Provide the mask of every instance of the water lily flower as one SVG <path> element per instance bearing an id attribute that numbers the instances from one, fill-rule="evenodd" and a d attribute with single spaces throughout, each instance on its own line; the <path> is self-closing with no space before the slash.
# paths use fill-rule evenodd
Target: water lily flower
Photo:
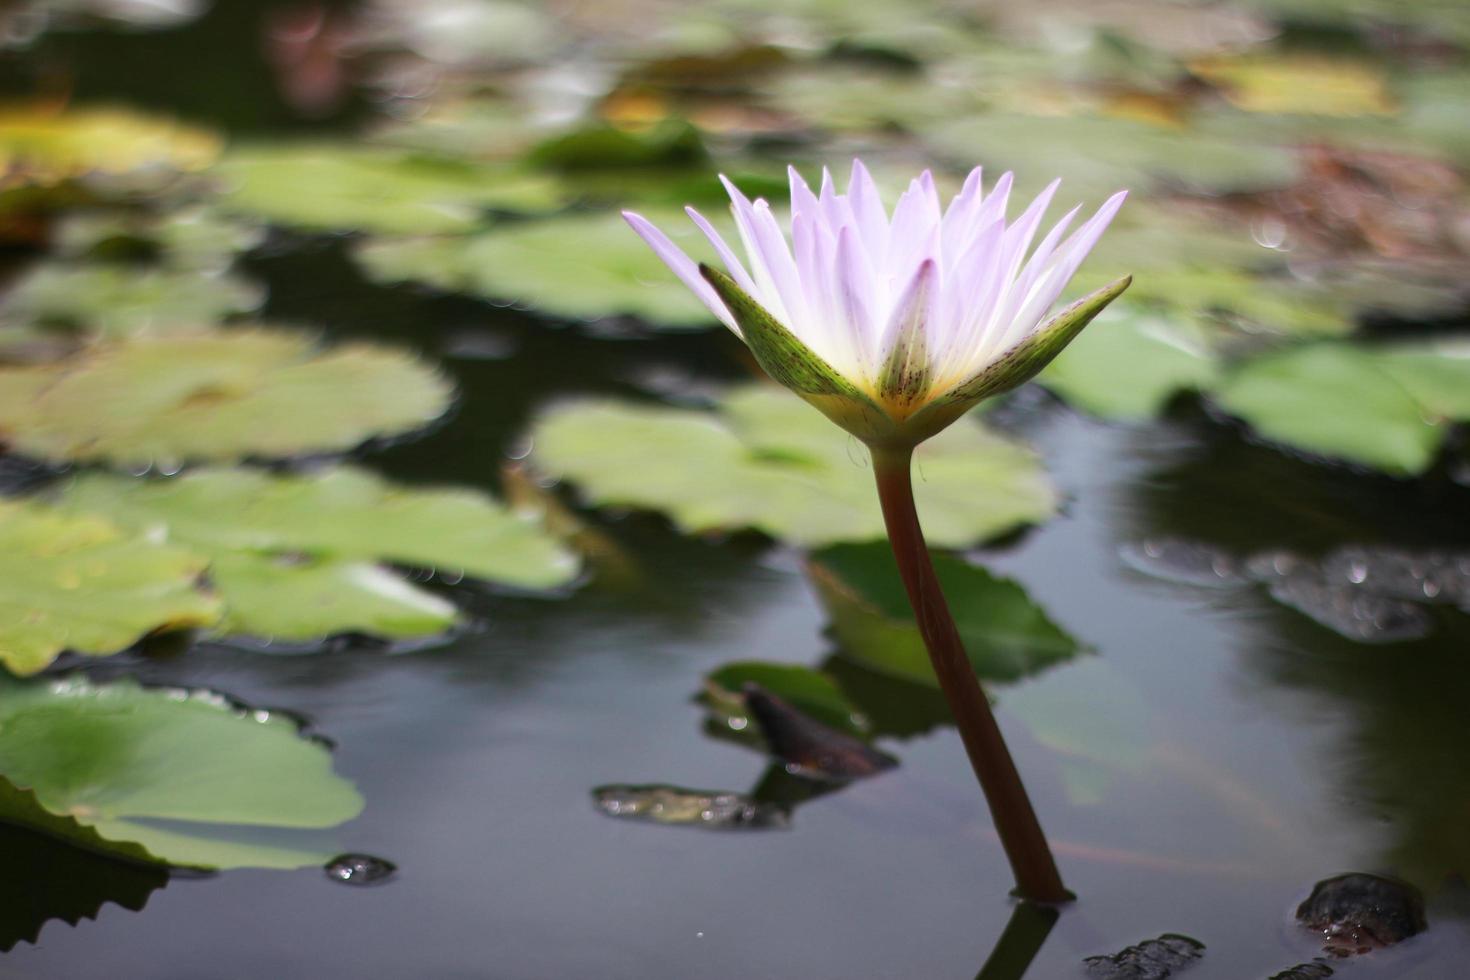
<path id="1" fill-rule="evenodd" d="M 855 159 L 846 193 L 838 193 L 826 170 L 818 193 L 791 167 L 789 237 L 766 200 L 751 201 L 723 176 L 746 259 L 744 263 L 706 219 L 691 207 L 685 211 L 708 238 L 726 270 L 697 264 L 657 228 L 637 213 L 623 212 L 632 227 L 717 318 L 743 339 L 765 371 L 870 445 L 912 446 L 945 427 L 982 399 L 1012 389 L 1036 374 L 1131 281 L 1126 276 L 1049 317 L 1052 308 L 1127 196 L 1121 191 L 1068 235 L 1080 208 L 1068 212 L 1032 247 L 1060 182 L 1053 182 L 1013 221 L 1006 220 L 1013 175 L 1005 173 L 984 193 L 981 168 L 972 170 L 958 194 L 944 209 L 929 171 L 913 180 L 889 215 L 865 166 Z"/>

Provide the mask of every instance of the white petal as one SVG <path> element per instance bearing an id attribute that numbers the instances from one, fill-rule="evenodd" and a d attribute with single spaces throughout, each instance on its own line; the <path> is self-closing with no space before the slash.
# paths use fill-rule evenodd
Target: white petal
<path id="1" fill-rule="evenodd" d="M 871 264 L 875 266 L 882 261 L 887 252 L 890 229 L 888 216 L 882 204 L 878 190 L 870 174 L 861 161 L 854 159 L 847 197 L 860 235 L 856 244 L 860 245 L 866 253 Z"/>

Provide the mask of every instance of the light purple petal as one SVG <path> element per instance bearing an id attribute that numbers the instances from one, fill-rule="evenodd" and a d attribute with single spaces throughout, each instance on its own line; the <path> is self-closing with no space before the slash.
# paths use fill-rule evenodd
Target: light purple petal
<path id="1" fill-rule="evenodd" d="M 711 286 L 700 275 L 697 264 L 662 232 L 641 216 L 631 211 L 623 211 L 622 215 L 632 228 L 689 289 L 703 302 L 718 319 L 738 335 L 740 331 L 733 316 Z"/>
<path id="2" fill-rule="evenodd" d="M 686 207 L 685 212 L 705 235 L 715 249 L 730 275 L 742 289 L 753 296 L 758 292 L 751 277 L 743 265 L 715 228 L 698 212 L 692 207 Z"/>

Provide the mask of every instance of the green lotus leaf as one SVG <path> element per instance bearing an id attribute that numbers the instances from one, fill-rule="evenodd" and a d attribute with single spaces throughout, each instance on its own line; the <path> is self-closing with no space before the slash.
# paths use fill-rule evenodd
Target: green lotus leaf
<path id="1" fill-rule="evenodd" d="M 276 224 L 316 231 L 364 231 L 388 234 L 430 234 L 468 231 L 484 223 L 486 213 L 493 210 L 532 213 L 554 210 L 560 203 L 560 193 L 552 179 L 507 166 L 483 165 L 449 157 L 421 155 L 379 147 L 306 143 L 244 147 L 227 155 L 215 169 L 223 186 L 219 205 L 225 212 L 256 217 Z"/>
<path id="2" fill-rule="evenodd" d="M 854 440 L 797 397 L 774 386 L 756 385 L 730 391 L 714 412 L 604 401 L 573 403 L 549 410 L 534 424 L 532 463 L 543 471 L 576 483 L 585 499 L 600 506 L 645 508 L 664 512 L 682 530 L 693 533 L 754 529 L 790 543 L 815 545 L 883 538 L 885 532 L 864 450 Z M 1057 504 L 1056 494 L 1034 452 L 963 419 L 916 449 L 916 494 L 928 537 L 937 545 L 965 546 L 1050 517 Z"/>
<path id="3" fill-rule="evenodd" d="M 208 208 L 192 207 L 163 214 L 117 210 L 85 210 L 71 213 L 56 222 L 52 240 L 57 255 L 66 259 L 135 260 L 156 257 L 166 268 L 214 271 L 226 269 L 236 256 L 260 244 L 265 231 L 256 223 L 228 217 Z"/>
<path id="4" fill-rule="evenodd" d="M 135 859 L 146 858 L 199 867 L 292 866 L 315 863 L 333 851 L 306 843 L 314 835 L 286 834 L 282 831 L 333 827 L 358 815 L 363 801 L 351 783 L 332 773 L 330 755 L 322 745 L 301 737 L 294 722 L 269 713 L 246 711 L 212 692 L 146 689 L 127 679 L 100 686 L 75 675 L 56 680 L 23 682 L 0 677 L 0 776 L 15 788 L 31 791 L 37 804 L 55 818 L 69 818 L 82 826 L 64 836 L 78 844 Z M 1 795 L 3 817 L 55 833 L 55 825 L 28 817 L 9 792 Z M 273 832 L 281 843 L 270 845 L 259 842 Z"/>
<path id="5" fill-rule="evenodd" d="M 227 606 L 222 630 L 302 642 L 349 631 L 391 636 L 422 636 L 440 632 L 458 620 L 454 605 L 377 566 L 379 560 L 433 569 L 448 577 L 468 576 L 525 589 L 548 589 L 566 585 L 578 573 L 578 560 L 537 525 L 482 494 L 466 490 L 397 487 L 361 469 L 339 467 L 304 476 L 276 476 L 258 470 L 203 468 L 165 479 L 139 480 L 106 474 L 85 475 L 62 490 L 57 502 L 70 511 L 102 514 L 121 525 L 181 543 L 212 559 L 210 575 Z"/>
<path id="6" fill-rule="evenodd" d="M 630 228 L 618 213 L 601 212 L 571 215 L 498 227 L 468 238 L 435 238 L 365 242 L 355 253 L 370 277 L 382 282 L 419 281 L 447 290 L 525 306 L 548 316 L 573 320 L 588 320 L 621 315 L 632 316 L 661 329 L 705 329 L 718 322 Z M 683 213 L 651 212 L 644 215 L 695 255 L 709 251 L 700 233 Z"/>
<path id="7" fill-rule="evenodd" d="M 311 335 L 261 328 L 243 328 L 195 336 L 149 337 L 96 347 L 55 365 L 0 368 L 0 438 L 14 449 L 40 458 L 168 467 L 187 461 L 289 456 L 349 449 L 374 436 L 417 429 L 443 414 L 451 395 L 451 386 L 439 373 L 403 352 L 371 344 L 346 344 L 321 350 Z"/>
<path id="8" fill-rule="evenodd" d="M 1208 389 L 1219 373 L 1216 356 L 1210 348 L 1206 334 L 1197 322 L 1165 319 L 1132 307 L 1115 307 L 1084 332 L 1039 375 L 1038 381 L 1073 405 L 1109 419 L 1138 420 L 1153 417 L 1178 391 Z"/>
<path id="9" fill-rule="evenodd" d="M 813 553 L 808 560 L 808 570 L 843 652 L 874 671 L 933 687 L 938 685 L 889 546 L 885 541 L 858 545 L 840 545 Z M 1013 681 L 1072 659 L 1080 653 L 1078 642 L 1053 622 L 1019 584 L 942 553 L 934 556 L 936 570 L 977 675 L 986 681 Z"/>
<path id="10" fill-rule="evenodd" d="M 1419 344 L 1405 344 L 1376 349 L 1375 365 L 1405 389 L 1421 406 L 1429 416 L 1460 421 L 1470 420 L 1470 342 L 1458 340 Z"/>
<path id="11" fill-rule="evenodd" d="M 233 275 L 122 264 L 93 263 L 73 265 L 47 263 L 35 268 L 16 283 L 0 310 L 8 319 L 64 327 L 106 338 L 204 332 L 223 319 L 260 308 L 265 292 L 258 286 Z"/>
<path id="12" fill-rule="evenodd" d="M 1248 361 L 1224 379 L 1213 395 L 1222 408 L 1243 420 L 1266 439 L 1315 454 L 1349 461 L 1401 475 L 1412 475 L 1426 469 L 1433 460 L 1446 430 L 1441 416 L 1429 410 L 1390 372 L 1405 370 L 1412 362 L 1400 359 L 1397 368 L 1384 369 L 1389 360 L 1355 345 L 1325 343 L 1308 345 Z M 1427 396 L 1442 398 L 1445 394 L 1441 376 L 1424 382 Z"/>
<path id="13" fill-rule="evenodd" d="M 43 669 L 65 650 L 95 656 L 113 654 L 153 632 L 211 625 L 219 618 L 219 601 L 198 587 L 207 561 L 196 554 L 125 531 L 96 516 L 62 514 L 34 504 L 0 501 L 0 662 L 16 674 L 27 675 Z"/>

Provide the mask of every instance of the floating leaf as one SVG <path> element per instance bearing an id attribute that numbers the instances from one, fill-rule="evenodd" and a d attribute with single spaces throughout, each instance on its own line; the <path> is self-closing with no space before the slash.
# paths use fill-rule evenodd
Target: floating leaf
<path id="1" fill-rule="evenodd" d="M 210 566 L 210 579 L 227 605 L 219 630 L 226 634 L 242 634 L 292 641 L 311 641 L 352 631 L 387 637 L 419 637 L 441 633 L 459 621 L 455 605 L 409 583 L 395 573 L 368 562 L 333 560 L 306 560 L 245 554 L 216 554 Z"/>
<path id="2" fill-rule="evenodd" d="M 548 473 L 570 479 L 597 505 L 647 508 L 665 512 L 683 530 L 694 533 L 751 528 L 792 543 L 813 545 L 884 538 L 884 527 L 862 448 L 818 413 L 775 386 L 755 385 L 729 392 L 717 413 L 606 401 L 573 403 L 547 412 L 534 426 L 532 463 Z M 1056 495 L 1032 451 L 969 422 L 953 426 L 918 448 L 916 497 L 929 539 L 942 546 L 964 546 L 1049 517 L 1056 507 Z"/>
<path id="3" fill-rule="evenodd" d="M 954 161 L 1015 170 L 1019 175 L 1060 175 L 1065 199 L 1098 199 L 1123 187 L 1138 191 L 1162 183 L 1209 191 L 1238 191 L 1268 189 L 1292 183 L 1297 169 L 1292 155 L 1282 148 L 1202 135 L 1125 119 L 993 114 L 970 114 L 922 128 L 921 135 Z"/>
<path id="4" fill-rule="evenodd" d="M 144 171 L 199 171 L 213 163 L 221 150 L 221 139 L 212 133 L 124 110 L 97 108 L 60 111 L 43 105 L 0 110 L 0 188 L 8 189 L 25 184 L 47 186 L 96 174 L 115 176 Z"/>
<path id="5" fill-rule="evenodd" d="M 247 221 L 230 218 L 210 209 L 194 207 L 159 215 L 145 212 L 113 210 L 73 212 L 57 221 L 53 233 L 53 244 L 57 255 L 71 259 L 134 259 L 157 257 L 167 268 L 216 271 L 226 269 L 236 256 L 258 245 L 264 236 L 264 229 Z"/>
<path id="6" fill-rule="evenodd" d="M 842 545 L 814 553 L 808 561 L 808 570 L 831 621 L 833 630 L 844 652 L 874 670 L 930 686 L 938 685 L 888 544 L 876 543 L 861 545 Z M 935 555 L 935 568 L 977 675 L 989 681 L 1012 681 L 1074 658 L 1080 650 L 1076 641 L 1048 618 L 1017 583 L 997 577 L 956 557 Z"/>
<path id="7" fill-rule="evenodd" d="M 0 662 L 16 674 L 27 675 L 43 669 L 65 650 L 96 656 L 112 654 L 152 632 L 211 625 L 219 616 L 218 600 L 197 588 L 207 562 L 197 555 L 126 532 L 98 517 L 63 514 L 31 504 L 0 501 Z"/>
<path id="8" fill-rule="evenodd" d="M 84 476 L 63 490 L 59 502 L 71 510 L 103 514 L 123 526 L 165 536 L 213 559 L 210 574 L 227 606 L 223 630 L 301 642 L 350 631 L 392 636 L 420 636 L 441 632 L 458 619 L 454 605 L 373 564 L 379 560 L 435 569 L 447 576 L 469 576 L 528 589 L 546 589 L 565 585 L 577 574 L 578 561 L 543 530 L 485 495 L 465 490 L 421 490 L 395 486 L 359 469 L 340 467 L 305 476 L 277 476 L 249 469 L 198 469 L 169 479 L 141 480 L 102 474 Z"/>
<path id="9" fill-rule="evenodd" d="M 6 297 L 0 310 L 10 319 L 65 327 L 109 338 L 203 332 L 229 316 L 256 310 L 264 300 L 264 290 L 235 276 L 121 264 L 92 263 L 79 265 L 41 264 L 19 280 Z"/>
<path id="10" fill-rule="evenodd" d="M 184 461 L 286 456 L 350 449 L 372 436 L 415 429 L 442 414 L 452 394 L 448 382 L 435 371 L 403 352 L 368 344 L 346 344 L 322 350 L 311 335 L 252 327 L 196 336 L 145 338 L 95 348 L 59 364 L 0 369 L 0 439 L 22 452 L 43 458 L 170 466 Z"/>
<path id="11" fill-rule="evenodd" d="M 1348 460 L 1407 476 L 1422 471 L 1433 461 L 1445 427 L 1384 370 L 1379 358 L 1367 350 L 1347 344 L 1314 344 L 1250 360 L 1226 378 L 1214 394 L 1222 408 L 1246 421 L 1265 438 L 1323 456 Z"/>
<path id="12" fill-rule="evenodd" d="M 370 277 L 382 281 L 417 280 L 445 289 L 523 305 L 548 316 L 587 320 L 626 314 L 666 329 L 698 329 L 717 325 L 715 319 L 615 212 L 572 215 L 494 228 L 468 239 L 446 238 L 367 242 L 356 253 Z M 682 214 L 677 217 L 659 216 L 656 222 L 687 247 L 703 240 L 696 228 Z"/>
<path id="13" fill-rule="evenodd" d="M 306 143 L 248 147 L 229 154 L 216 169 L 225 185 L 220 205 L 225 211 L 255 216 L 277 224 L 322 231 L 358 230 L 396 234 L 463 232 L 483 223 L 486 211 L 542 212 L 558 207 L 560 194 L 551 179 L 508 167 L 477 164 L 451 158 L 427 156 L 374 147 Z"/>
<path id="14" fill-rule="evenodd" d="M 1189 66 L 1190 70 L 1221 89 L 1226 99 L 1238 108 L 1255 113 L 1306 114 L 1335 116 L 1392 115 L 1396 107 L 1388 92 L 1383 73 L 1366 61 L 1313 54 L 1253 54 L 1240 57 L 1216 57 L 1194 61 Z"/>
<path id="15" fill-rule="evenodd" d="M 332 773 L 329 753 L 319 744 L 301 737 L 291 721 L 263 712 L 248 712 L 211 693 L 145 689 L 128 680 L 98 686 L 74 675 L 61 680 L 26 683 L 0 678 L 0 729 L 7 734 L 0 746 L 0 774 L 16 786 L 30 790 L 48 813 L 70 817 L 109 841 L 131 842 L 124 851 L 137 857 L 138 846 L 167 862 L 209 867 L 241 866 L 262 861 L 269 866 L 296 866 L 316 859 L 316 848 L 266 848 L 222 835 L 227 827 L 330 828 L 359 814 L 363 801 L 350 783 Z"/>
<path id="16" fill-rule="evenodd" d="M 1216 359 L 1199 324 L 1171 320 L 1143 313 L 1135 307 L 1115 308 L 1075 340 L 1039 375 L 1041 383 L 1074 405 L 1107 418 L 1134 420 L 1152 417 L 1177 391 L 1207 389 L 1219 374 Z"/>
<path id="17" fill-rule="evenodd" d="M 1375 365 L 1407 391 L 1421 406 L 1430 417 L 1458 420 L 1470 419 L 1470 342 L 1460 340 L 1411 345 L 1407 344 L 1380 348 L 1375 351 Z"/>

